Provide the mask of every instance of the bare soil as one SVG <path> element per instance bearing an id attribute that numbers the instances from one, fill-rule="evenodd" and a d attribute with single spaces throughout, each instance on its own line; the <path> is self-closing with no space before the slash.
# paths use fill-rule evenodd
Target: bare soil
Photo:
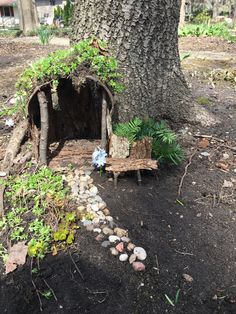
<path id="1" fill-rule="evenodd" d="M 214 89 L 210 81 L 194 77 L 191 72 L 186 72 L 187 79 L 196 101 L 203 96 L 209 100 L 205 106 L 221 120 L 219 124 L 209 128 L 188 125 L 182 126 L 178 133 L 186 154 L 186 161 L 179 168 L 161 167 L 158 182 L 151 172 L 142 172 L 143 182 L 142 186 L 137 185 L 135 175 L 131 173 L 119 179 L 118 189 L 114 191 L 113 182 L 109 181 L 106 175 L 101 176 L 95 172 L 93 177 L 101 195 L 119 226 L 129 230 L 129 234 L 134 243 L 138 243 L 147 250 L 148 255 L 145 273 L 135 273 L 129 264 L 119 262 L 117 258 L 110 255 L 108 249 L 104 249 L 94 236 L 82 228 L 72 251 L 61 253 L 55 257 L 47 256 L 40 264 L 40 272 L 33 277 L 37 287 L 41 291 L 48 289 L 44 280 L 48 283 L 55 293 L 57 300 L 43 298 L 43 313 L 123 313 L 127 314 L 134 313 L 182 313 L 223 314 L 236 313 L 236 286 L 235 282 L 236 264 L 236 182 L 236 145 L 235 141 L 236 131 L 236 93 L 233 85 L 219 84 Z M 14 314 L 25 314 L 40 313 L 37 295 L 30 278 L 30 260 L 27 264 L 8 276 L 2 275 L 0 285 L 0 303 L 1 313 Z M 5 75 L 0 77 L 1 94 L 4 100 L 14 93 L 13 85 L 20 67 L 29 61 L 58 47 L 40 47 L 28 43 L 23 47 L 25 54 L 17 46 L 11 45 L 14 54 L 6 50 L 1 39 L 0 46 L 0 54 Z M 188 39 L 181 40 L 181 50 L 195 49 L 197 44 L 202 49 L 219 49 L 219 40 L 205 39 L 195 41 Z M 205 148 L 198 138 L 192 136 L 198 133 L 212 135 L 216 138 L 209 142 Z M 180 183 L 191 155 L 194 155 L 185 176 L 180 196 L 177 195 Z M 173 306 L 167 301 L 165 294 L 174 302 L 176 294 L 180 288 L 178 303 Z M 194 279 L 191 283 L 183 279 L 183 274 L 188 274 Z M 233 187 L 224 187 L 224 180 L 233 182 Z M 221 51 L 228 49 L 228 43 L 221 45 Z M 74 261 L 82 274 L 83 279 L 76 269 Z M 204 152 L 210 153 L 204 157 Z"/>

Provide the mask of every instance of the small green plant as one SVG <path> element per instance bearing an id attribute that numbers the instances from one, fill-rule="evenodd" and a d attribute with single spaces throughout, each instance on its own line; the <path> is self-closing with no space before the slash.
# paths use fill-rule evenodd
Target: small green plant
<path id="1" fill-rule="evenodd" d="M 199 13 L 193 18 L 192 23 L 198 24 L 207 23 L 210 21 L 211 17 L 208 11 L 207 10 L 203 10 L 203 11 Z"/>
<path id="2" fill-rule="evenodd" d="M 4 263 L 5 263 L 8 257 L 7 249 L 0 243 L 0 259 L 2 259 Z"/>
<path id="3" fill-rule="evenodd" d="M 197 98 L 197 103 L 200 105 L 204 105 L 202 106 L 210 104 L 210 102 L 209 98 L 202 96 L 201 96 Z"/>
<path id="4" fill-rule="evenodd" d="M 14 242 L 22 241 L 26 241 L 28 246 L 28 254 L 33 257 L 42 258 L 51 250 L 51 246 L 53 239 L 53 234 L 49 217 L 54 217 L 55 223 L 63 216 L 66 224 L 71 227 L 67 236 L 67 244 L 72 244 L 76 224 L 75 223 L 75 213 L 71 212 L 66 212 L 64 210 L 69 194 L 69 189 L 64 187 L 62 176 L 57 174 L 47 167 L 43 167 L 34 173 L 30 172 L 15 176 L 10 176 L 4 182 L 6 188 L 5 199 L 7 205 L 5 217 L 0 219 L 0 230 L 2 234 L 7 233 L 7 237 Z M 70 236 L 70 230 L 73 231 Z M 3 258 L 3 252 L 0 256 Z"/>
<path id="5" fill-rule="evenodd" d="M 46 291 L 41 292 L 43 291 L 40 291 L 40 294 L 47 299 L 51 299 L 53 296 L 52 292 L 49 290 L 44 290 Z"/>
<path id="6" fill-rule="evenodd" d="M 38 34 L 38 36 L 42 45 L 48 45 L 52 35 L 50 28 L 47 26 L 44 25 L 40 26 L 40 27 L 37 32 Z"/>
<path id="7" fill-rule="evenodd" d="M 165 297 L 168 302 L 171 306 L 175 307 L 179 301 L 180 293 L 180 291 L 182 290 L 178 289 L 175 296 L 175 300 L 174 301 L 166 294 L 165 293 Z"/>
<path id="8" fill-rule="evenodd" d="M 217 37 L 221 37 L 228 41 L 232 41 L 232 42 L 236 40 L 236 36 L 232 35 L 231 31 L 225 23 L 220 23 L 212 24 L 208 23 L 205 23 L 201 24 L 187 24 L 180 29 L 179 31 L 179 35 L 180 37 L 193 36 L 200 37 L 198 36 Z"/>
<path id="9" fill-rule="evenodd" d="M 118 136 L 122 136 L 127 138 L 131 144 L 135 141 L 143 139 L 145 137 L 150 137 L 153 139 L 152 146 L 152 152 L 153 158 L 158 160 L 160 162 L 164 162 L 171 163 L 177 166 L 182 161 L 183 157 L 183 152 L 180 146 L 177 142 L 176 136 L 174 132 L 170 130 L 166 123 L 162 121 L 158 123 L 153 119 L 149 118 L 144 120 L 137 118 L 133 118 L 130 122 L 126 123 L 119 123 L 114 126 L 114 133 Z"/>

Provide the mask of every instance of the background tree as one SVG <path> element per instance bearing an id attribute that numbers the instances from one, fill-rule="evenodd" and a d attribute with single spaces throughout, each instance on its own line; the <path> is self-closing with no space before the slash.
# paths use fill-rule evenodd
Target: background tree
<path id="1" fill-rule="evenodd" d="M 19 13 L 20 25 L 20 29 L 23 30 L 23 33 L 26 34 L 30 32 L 35 31 L 39 25 L 38 17 L 35 2 L 35 0 L 17 0 L 17 5 Z"/>
<path id="2" fill-rule="evenodd" d="M 73 32 L 71 40 L 76 43 L 82 39 L 91 37 L 93 35 L 108 42 L 110 48 L 114 56 L 119 59 L 124 76 L 124 82 L 126 86 L 126 90 L 119 96 L 117 108 L 119 120 L 124 121 L 136 116 L 142 117 L 146 116 L 167 118 L 174 121 L 195 120 L 195 114 L 194 105 L 188 88 L 180 67 L 179 53 L 178 48 L 178 29 L 181 0 L 170 0 L 166 1 L 162 0 L 112 0 L 76 0 L 72 25 Z"/>

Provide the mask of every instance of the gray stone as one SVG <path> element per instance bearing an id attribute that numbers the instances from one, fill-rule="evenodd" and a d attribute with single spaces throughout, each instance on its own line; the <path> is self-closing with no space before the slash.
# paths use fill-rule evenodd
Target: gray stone
<path id="1" fill-rule="evenodd" d="M 126 237 L 121 237 L 121 240 L 124 242 L 129 243 L 131 241 L 130 238 Z"/>
<path id="2" fill-rule="evenodd" d="M 101 245 L 102 245 L 102 247 L 106 248 L 112 244 L 108 241 L 103 241 Z"/>
<path id="3" fill-rule="evenodd" d="M 137 257 L 135 254 L 132 254 L 129 258 L 129 263 L 131 264 L 136 261 Z"/>
<path id="4" fill-rule="evenodd" d="M 86 225 L 86 230 L 89 231 L 93 231 L 94 227 L 92 224 L 87 226 Z"/>

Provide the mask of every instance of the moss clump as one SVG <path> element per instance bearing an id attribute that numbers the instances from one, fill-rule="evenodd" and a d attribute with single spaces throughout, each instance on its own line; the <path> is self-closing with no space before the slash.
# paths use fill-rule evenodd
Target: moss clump
<path id="1" fill-rule="evenodd" d="M 209 98 L 202 96 L 197 98 L 197 103 L 200 105 L 204 105 L 202 106 L 210 104 L 210 102 Z"/>
<path id="2" fill-rule="evenodd" d="M 105 84 L 115 92 L 119 92 L 123 91 L 124 87 L 119 81 L 122 76 L 118 69 L 118 61 L 113 57 L 108 55 L 106 44 L 98 39 L 91 39 L 82 41 L 68 49 L 64 50 L 59 50 L 48 55 L 48 56 L 37 61 L 25 69 L 16 84 L 18 104 L 18 108 L 25 112 L 26 103 L 36 87 L 50 82 L 54 88 L 58 85 L 60 79 L 72 77 L 74 75 L 79 77 L 81 75 L 83 79 L 85 73 L 96 76 Z"/>

